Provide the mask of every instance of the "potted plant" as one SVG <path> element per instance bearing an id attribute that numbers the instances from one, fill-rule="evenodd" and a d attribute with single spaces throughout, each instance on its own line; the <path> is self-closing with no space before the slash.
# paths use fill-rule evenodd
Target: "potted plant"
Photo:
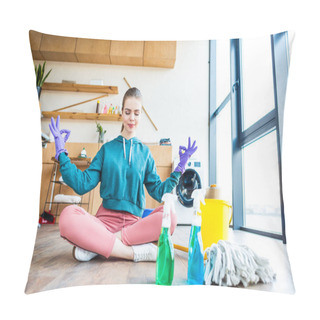
<path id="1" fill-rule="evenodd" d="M 104 135 L 106 132 L 106 130 L 103 130 L 103 128 L 100 123 L 96 123 L 97 127 L 97 131 L 99 134 L 98 143 L 104 143 Z"/>
<path id="2" fill-rule="evenodd" d="M 45 81 L 52 70 L 51 68 L 45 76 L 45 70 L 46 60 L 41 67 L 41 64 L 40 64 L 37 66 L 35 66 L 36 82 L 37 89 L 38 95 L 38 99 L 40 99 L 40 97 L 42 86 Z"/>

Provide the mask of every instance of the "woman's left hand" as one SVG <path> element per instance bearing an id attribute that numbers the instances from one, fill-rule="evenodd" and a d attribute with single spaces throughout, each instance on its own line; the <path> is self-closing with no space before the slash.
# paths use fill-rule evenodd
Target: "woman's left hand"
<path id="1" fill-rule="evenodd" d="M 191 141 L 189 136 L 188 141 L 188 148 L 181 146 L 179 148 L 179 153 L 180 161 L 178 165 L 175 169 L 174 171 L 183 173 L 185 170 L 185 166 L 188 160 L 191 156 L 197 150 L 196 141 L 193 142 L 192 147 L 191 145 Z"/>

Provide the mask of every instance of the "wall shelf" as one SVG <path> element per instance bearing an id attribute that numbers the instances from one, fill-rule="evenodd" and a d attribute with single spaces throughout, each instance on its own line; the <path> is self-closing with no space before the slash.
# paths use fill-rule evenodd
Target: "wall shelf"
<path id="1" fill-rule="evenodd" d="M 92 113 L 88 113 L 68 112 L 58 112 L 46 111 L 42 111 L 42 114 L 44 118 L 50 118 L 52 117 L 56 119 L 58 115 L 59 115 L 61 119 L 68 119 L 87 120 L 91 120 L 110 121 L 121 121 L 122 117 L 118 114 L 108 114 Z"/>
<path id="2" fill-rule="evenodd" d="M 55 83 L 45 82 L 42 87 L 42 90 L 65 91 L 78 92 L 101 93 L 110 94 L 118 94 L 118 87 L 116 86 L 93 85 L 84 84 L 66 83 Z"/>

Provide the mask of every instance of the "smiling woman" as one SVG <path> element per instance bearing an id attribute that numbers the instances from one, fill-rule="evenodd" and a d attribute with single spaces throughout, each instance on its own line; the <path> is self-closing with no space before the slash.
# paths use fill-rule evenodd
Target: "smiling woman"
<path id="1" fill-rule="evenodd" d="M 142 96 L 140 90 L 134 87 L 129 89 L 128 89 L 124 96 L 122 104 L 122 120 L 123 122 L 121 130 L 121 134 L 127 139 L 132 138 L 135 134 L 136 129 L 139 124 L 142 106 Z"/>
<path id="2" fill-rule="evenodd" d="M 69 206 L 63 209 L 60 216 L 59 225 L 61 237 L 74 245 L 73 256 L 77 261 L 88 261 L 100 255 L 106 258 L 113 257 L 136 261 L 156 261 L 157 247 L 151 243 L 158 240 L 161 230 L 163 205 L 152 211 L 148 217 L 141 219 L 145 208 L 145 198 L 144 187 L 156 201 L 161 202 L 164 194 L 172 192 L 185 168 L 187 161 L 196 150 L 195 141 L 191 148 L 190 137 L 188 148 L 180 146 L 185 152 L 180 155 L 180 163 L 163 183 L 157 173 L 154 159 L 148 147 L 141 142 L 136 136 L 136 129 L 139 123 L 142 106 L 142 94 L 137 88 L 130 88 L 124 95 L 122 104 L 123 122 L 121 134 L 116 138 L 102 146 L 87 169 L 83 172 L 71 162 L 65 145 L 70 134 L 70 130 L 60 128 L 60 117 L 56 121 L 52 118 L 49 127 L 55 139 L 56 159 L 59 163 L 62 177 L 66 184 L 74 190 L 77 194 L 82 195 L 92 190 L 100 183 L 100 195 L 102 199 L 102 203 L 95 217 L 79 206 Z M 176 226 L 176 215 L 171 211 L 171 223 L 170 230 L 172 234 Z"/>

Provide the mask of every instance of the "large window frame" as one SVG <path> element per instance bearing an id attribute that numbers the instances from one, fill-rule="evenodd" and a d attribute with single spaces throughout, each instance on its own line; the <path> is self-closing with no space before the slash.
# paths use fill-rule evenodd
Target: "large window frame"
<path id="1" fill-rule="evenodd" d="M 282 33 L 270 36 L 271 46 L 274 95 L 275 108 L 257 121 L 245 130 L 242 130 L 243 126 L 242 124 L 243 120 L 242 90 L 243 84 L 242 80 L 241 49 L 241 39 L 234 39 L 230 40 L 230 92 L 218 107 L 216 101 L 217 94 L 216 89 L 216 40 L 209 40 L 209 153 L 209 184 L 216 184 L 217 171 L 216 164 L 217 153 L 216 146 L 216 123 L 218 114 L 222 111 L 229 101 L 231 101 L 231 115 L 232 159 L 232 188 L 233 222 L 232 226 L 234 230 L 241 230 L 281 240 L 286 243 L 285 225 L 284 208 L 282 186 L 282 165 L 281 158 L 283 123 L 283 115 L 289 63 L 288 35 L 286 31 Z M 243 175 L 242 148 L 262 137 L 273 130 L 276 130 L 278 157 L 281 220 L 281 234 L 262 231 L 245 227 L 244 224 L 244 200 Z"/>

